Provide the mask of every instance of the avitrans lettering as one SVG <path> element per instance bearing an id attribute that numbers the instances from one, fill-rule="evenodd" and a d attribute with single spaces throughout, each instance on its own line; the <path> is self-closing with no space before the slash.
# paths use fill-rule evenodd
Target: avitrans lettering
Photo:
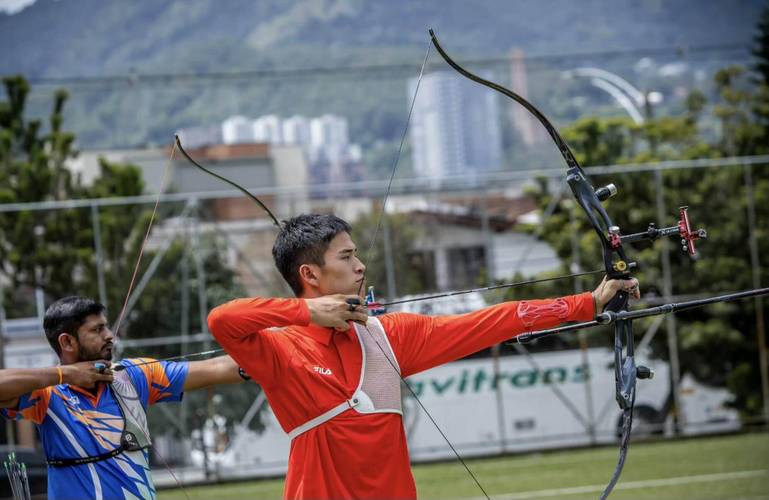
<path id="1" fill-rule="evenodd" d="M 441 379 L 433 377 L 407 381 L 419 398 L 427 392 L 440 396 L 452 392 L 460 394 L 496 390 L 499 384 L 509 384 L 512 388 L 524 389 L 540 385 L 570 383 L 586 383 L 590 377 L 588 366 L 577 365 L 570 369 L 566 367 L 552 367 L 542 370 L 530 369 L 520 370 L 513 372 L 501 372 L 495 377 L 491 369 L 479 368 L 473 370 L 465 369 L 458 375 Z"/>

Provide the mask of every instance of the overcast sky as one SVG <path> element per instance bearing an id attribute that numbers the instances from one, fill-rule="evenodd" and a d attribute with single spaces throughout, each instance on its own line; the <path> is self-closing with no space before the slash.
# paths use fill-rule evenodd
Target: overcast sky
<path id="1" fill-rule="evenodd" d="M 32 4 L 37 0 L 0 0 L 0 12 L 11 13 L 11 14 L 17 12 L 27 6 Z"/>

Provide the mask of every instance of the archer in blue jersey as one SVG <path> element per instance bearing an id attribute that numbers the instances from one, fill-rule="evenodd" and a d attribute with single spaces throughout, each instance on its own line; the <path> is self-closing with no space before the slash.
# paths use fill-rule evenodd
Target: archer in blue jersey
<path id="1" fill-rule="evenodd" d="M 104 306 L 83 297 L 69 297 L 53 303 L 46 312 L 44 326 L 47 338 L 61 360 L 61 366 L 48 368 L 0 370 L 0 414 L 13 419 L 28 419 L 36 424 L 48 463 L 48 496 L 49 500 L 122 499 L 155 499 L 155 490 L 150 473 L 149 454 L 151 440 L 147 426 L 146 412 L 150 405 L 161 402 L 180 401 L 185 390 L 242 381 L 238 367 L 229 356 L 194 362 L 167 362 L 144 358 L 126 359 L 110 367 L 114 337 L 107 325 Z"/>

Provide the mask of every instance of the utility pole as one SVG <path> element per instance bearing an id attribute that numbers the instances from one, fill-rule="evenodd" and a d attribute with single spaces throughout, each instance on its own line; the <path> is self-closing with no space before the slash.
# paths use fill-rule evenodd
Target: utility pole
<path id="1" fill-rule="evenodd" d="M 761 380 L 764 421 L 765 425 L 769 424 L 769 356 L 767 349 L 763 302 L 762 297 L 758 296 L 755 299 L 756 331 Z M 749 237 L 749 246 L 751 259 L 752 277 L 753 288 L 761 288 L 760 269 L 760 260 L 755 229 L 756 225 L 755 200 L 751 165 L 744 165 L 744 176 L 747 194 L 747 210 Z"/>
<path id="2" fill-rule="evenodd" d="M 671 390 L 673 397 L 673 410 L 674 434 L 678 435 L 683 424 L 683 416 L 680 412 L 681 408 L 679 395 L 680 377 L 680 366 L 678 348 L 676 320 L 675 315 L 670 314 L 666 316 L 667 341 L 670 361 Z M 664 238 L 660 243 L 662 246 L 661 253 L 663 276 L 663 297 L 666 302 L 670 302 L 672 295 L 672 274 L 670 258 L 669 242 Z M 655 177 L 657 196 L 657 218 L 661 224 L 665 217 L 664 204 L 664 188 L 661 170 L 655 170 Z"/>
<path id="3" fill-rule="evenodd" d="M 503 453 L 507 451 L 507 426 L 502 386 L 498 383 L 501 377 L 500 357 L 501 353 L 501 344 L 496 344 L 491 348 L 492 360 L 492 365 L 494 377 L 494 384 L 497 407 L 497 413 L 498 427 L 500 435 L 501 451 Z M 484 242 L 486 266 L 486 286 L 492 286 L 494 282 L 495 270 L 493 248 L 493 239 L 486 198 L 484 196 L 481 201 L 480 211 L 482 232 L 484 237 Z"/>

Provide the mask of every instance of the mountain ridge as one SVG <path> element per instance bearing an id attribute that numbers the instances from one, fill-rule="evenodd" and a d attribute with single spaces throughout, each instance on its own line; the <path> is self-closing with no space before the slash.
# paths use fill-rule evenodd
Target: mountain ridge
<path id="1" fill-rule="evenodd" d="M 0 64 L 0 73 L 21 73 L 33 77 L 92 76 L 129 69 L 142 72 L 160 68 L 183 68 L 188 61 L 207 71 L 221 71 L 226 66 L 248 67 L 247 59 L 270 60 L 263 52 L 279 54 L 290 47 L 302 47 L 321 60 L 324 54 L 346 48 L 397 49 L 420 50 L 427 42 L 426 28 L 432 26 L 456 51 L 497 56 L 516 46 L 527 52 L 550 53 L 599 50 L 615 47 L 636 48 L 751 43 L 753 23 L 764 3 L 758 0 L 702 0 L 695 2 L 684 0 L 583 0 L 516 1 L 490 0 L 469 3 L 457 0 L 434 2 L 351 0 L 302 0 L 296 1 L 200 0 L 193 2 L 137 0 L 125 3 L 94 0 L 40 0 L 16 14 L 0 14 L 0 46 L 8 48 Z M 194 52 L 205 51 L 210 43 L 212 55 L 230 51 L 253 56 L 240 62 L 213 57 L 206 66 Z"/>

